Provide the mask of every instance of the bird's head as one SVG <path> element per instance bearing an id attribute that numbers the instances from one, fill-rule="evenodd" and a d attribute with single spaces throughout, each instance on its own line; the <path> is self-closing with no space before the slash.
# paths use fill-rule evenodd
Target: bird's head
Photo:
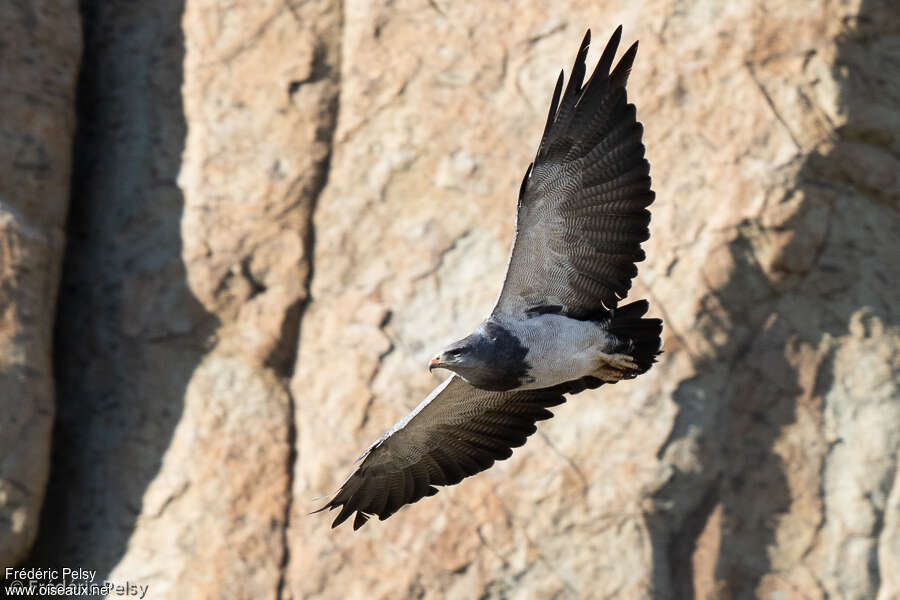
<path id="1" fill-rule="evenodd" d="M 469 336 L 451 344 L 430 360 L 428 369 L 444 368 L 452 371 L 474 386 L 484 389 L 493 390 L 510 389 L 518 384 L 518 369 L 527 367 L 521 362 L 521 358 L 512 351 L 519 347 L 514 342 L 514 338 L 507 333 L 505 338 L 501 333 L 501 328 L 495 327 L 488 323 L 481 326 Z"/>
<path id="2" fill-rule="evenodd" d="M 477 352 L 477 343 L 469 336 L 446 347 L 429 361 L 429 371 L 438 368 L 445 368 L 457 372 L 464 371 L 468 367 L 474 366 L 478 361 Z"/>

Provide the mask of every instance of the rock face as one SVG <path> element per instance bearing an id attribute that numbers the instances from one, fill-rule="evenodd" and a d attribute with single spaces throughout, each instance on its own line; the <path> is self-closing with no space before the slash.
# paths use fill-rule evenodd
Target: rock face
<path id="1" fill-rule="evenodd" d="M 900 329 L 897 324 L 900 178 L 900 14 L 889 0 L 730 3 L 652 1 L 638 8 L 610 2 L 507 3 L 275 1 L 224 4 L 205 0 L 144 3 L 83 1 L 85 36 L 69 232 L 55 350 L 58 413 L 47 507 L 30 565 L 84 566 L 110 580 L 148 583 L 153 598 L 508 598 L 900 598 Z M 585 26 L 593 27 L 596 50 L 618 23 L 641 44 L 630 87 L 645 134 L 657 196 L 646 254 L 632 297 L 646 297 L 665 322 L 663 361 L 639 379 L 574 396 L 509 461 L 356 533 L 308 511 L 346 475 L 361 450 L 423 398 L 438 382 L 424 367 L 434 349 L 470 330 L 492 307 L 505 268 L 518 184 L 538 142 L 557 71 L 570 66 Z"/>
<path id="2" fill-rule="evenodd" d="M 81 110 L 65 272 L 58 319 L 58 413 L 53 474 L 41 537 L 31 562 L 96 569 L 110 580 L 148 583 L 154 597 L 277 597 L 286 549 L 281 528 L 289 508 L 293 458 L 293 401 L 285 384 L 293 368 L 300 311 L 306 292 L 308 231 L 312 202 L 323 185 L 335 112 L 339 12 L 327 2 L 294 7 L 279 1 L 226 9 L 219 2 L 83 2 L 86 46 L 80 86 Z"/>
<path id="3" fill-rule="evenodd" d="M 362 597 L 399 597 L 440 590 L 449 597 L 877 597 L 897 597 L 896 513 L 897 450 L 900 437 L 896 312 L 897 198 L 898 78 L 880 74 L 897 42 L 897 13 L 885 4 L 848 7 L 825 2 L 787 8 L 778 3 L 722 9 L 717 2 L 678 8 L 661 3 L 638 14 L 565 5 L 551 13 L 501 7 L 469 13 L 435 2 L 419 11 L 399 12 L 351 2 L 346 11 L 339 123 L 331 174 L 317 212 L 312 301 L 303 322 L 295 396 L 301 398 L 299 471 L 294 498 L 310 497 L 337 484 L 359 450 L 410 408 L 435 384 L 421 369 L 433 349 L 472 328 L 490 309 L 506 261 L 515 186 L 535 148 L 556 67 L 569 64 L 584 24 L 625 23 L 626 38 L 642 40 L 630 87 L 644 124 L 657 195 L 651 238 L 634 297 L 646 296 L 667 325 L 664 362 L 640 380 L 576 396 L 509 462 L 357 534 L 302 515 L 299 501 L 291 523 L 293 597 Z"/>
<path id="4" fill-rule="evenodd" d="M 80 27 L 76 1 L 38 0 L 0 3 L 0 140 L 0 314 L 0 565 L 15 564 L 26 555 L 36 535 L 50 466 L 50 443 L 54 412 L 54 387 L 51 354 L 54 315 L 65 241 L 64 233 L 75 127 L 75 87 L 81 47 Z"/>

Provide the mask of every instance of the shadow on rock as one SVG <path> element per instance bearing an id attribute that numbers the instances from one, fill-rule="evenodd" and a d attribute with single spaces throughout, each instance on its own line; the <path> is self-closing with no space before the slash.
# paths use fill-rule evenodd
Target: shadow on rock
<path id="1" fill-rule="evenodd" d="M 182 258 L 181 219 L 185 201 L 176 183 L 187 131 L 181 96 L 184 43 L 181 27 L 184 0 L 139 3 L 82 0 L 85 49 L 78 89 L 78 119 L 66 253 L 57 316 L 54 356 L 58 406 L 53 445 L 52 470 L 39 538 L 28 562 L 36 567 L 63 566 L 96 570 L 100 582 L 124 554 L 148 485 L 156 477 L 181 415 L 186 387 L 218 322 L 191 295 Z"/>
<path id="2" fill-rule="evenodd" d="M 710 349 L 694 359 L 695 376 L 681 383 L 673 396 L 679 408 L 674 427 L 658 456 L 669 471 L 668 480 L 654 494 L 654 509 L 646 516 L 654 547 L 654 584 L 660 597 L 756 598 L 765 591 L 764 578 L 776 568 L 772 563 L 772 549 L 792 543 L 775 537 L 779 522 L 790 510 L 802 485 L 821 480 L 830 442 L 823 433 L 825 394 L 834 387 L 835 347 L 855 317 L 890 323 L 897 317 L 890 303 L 890 223 L 879 222 L 879 214 L 897 198 L 898 138 L 883 128 L 883 106 L 889 81 L 872 66 L 889 63 L 890 46 L 881 43 L 890 28 L 898 28 L 898 16 L 887 2 L 866 1 L 840 44 L 833 72 L 841 87 L 840 103 L 847 120 L 834 134 L 784 174 L 783 190 L 765 210 L 772 218 L 740 224 L 731 240 L 708 258 L 728 279 L 723 283 L 712 282 L 695 324 Z M 786 458 L 784 430 L 801 421 L 817 428 L 804 448 L 805 438 L 792 443 L 798 455 Z M 869 557 L 875 571 L 871 576 L 877 589 L 877 557 Z M 823 508 L 822 489 L 811 504 Z"/>

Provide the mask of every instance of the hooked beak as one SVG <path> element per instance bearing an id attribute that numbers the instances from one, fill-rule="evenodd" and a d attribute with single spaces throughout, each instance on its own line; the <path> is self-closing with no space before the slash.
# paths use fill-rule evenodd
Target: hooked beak
<path id="1" fill-rule="evenodd" d="M 428 365 L 429 371 L 431 371 L 436 368 L 440 368 L 444 366 L 444 364 L 441 360 L 442 355 L 437 355 L 430 360 Z"/>

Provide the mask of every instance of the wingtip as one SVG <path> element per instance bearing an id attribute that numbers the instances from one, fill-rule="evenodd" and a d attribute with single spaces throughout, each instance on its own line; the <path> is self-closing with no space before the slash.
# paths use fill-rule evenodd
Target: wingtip
<path id="1" fill-rule="evenodd" d="M 578 57 L 583 60 L 587 53 L 591 40 L 591 30 L 587 29 L 582 41 L 579 51 Z"/>
<path id="2" fill-rule="evenodd" d="M 551 101 L 545 126 L 538 149 L 536 156 L 540 156 L 546 145 L 548 133 L 557 115 L 557 110 L 561 96 L 564 79 L 564 69 L 561 69 L 555 87 Z"/>
<path id="3" fill-rule="evenodd" d="M 308 513 L 306 514 L 311 515 L 317 514 L 324 511 L 329 508 L 329 504 L 326 504 L 319 508 Z"/>
<path id="4" fill-rule="evenodd" d="M 622 36 L 622 25 L 619 25 L 610 37 L 598 61 L 591 79 L 598 78 L 606 78 L 609 73 Z"/>
<path id="5" fill-rule="evenodd" d="M 368 520 L 369 516 L 364 513 L 357 511 L 356 516 L 353 523 L 353 530 L 356 531 L 364 525 Z"/>
<path id="6" fill-rule="evenodd" d="M 614 31 L 609 40 L 608 45 L 613 45 L 613 43 L 616 48 L 620 42 L 622 36 L 623 30 L 623 26 L 620 24 Z"/>
<path id="7" fill-rule="evenodd" d="M 352 508 L 346 504 L 344 504 L 341 510 L 335 519 L 332 524 L 332 529 L 338 526 L 348 519 L 357 509 Z"/>
<path id="8" fill-rule="evenodd" d="M 626 83 L 635 59 L 638 47 L 637 41 L 630 46 L 622 56 L 615 68 L 609 77 L 614 86 L 624 86 Z"/>

